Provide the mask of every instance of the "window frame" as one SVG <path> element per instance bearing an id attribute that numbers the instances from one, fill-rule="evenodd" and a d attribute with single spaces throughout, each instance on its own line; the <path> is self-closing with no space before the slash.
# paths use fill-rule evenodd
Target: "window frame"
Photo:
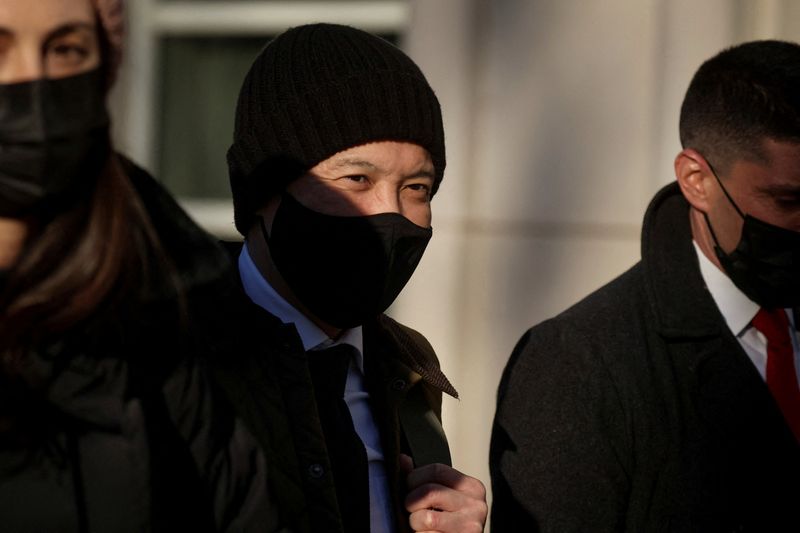
<path id="1" fill-rule="evenodd" d="M 293 26 L 319 21 L 352 25 L 376 33 L 406 33 L 411 17 L 411 7 L 408 0 L 297 0 L 293 1 L 213 0 L 138 0 L 128 3 L 126 56 L 118 85 L 111 100 L 115 116 L 115 138 L 120 149 L 146 168 L 157 169 L 156 147 L 159 142 L 158 91 L 159 85 L 159 42 L 164 37 L 250 37 L 260 35 L 275 35 Z M 178 197 L 178 201 L 202 227 L 223 238 L 236 237 L 231 201 L 201 198 L 186 199 Z"/>

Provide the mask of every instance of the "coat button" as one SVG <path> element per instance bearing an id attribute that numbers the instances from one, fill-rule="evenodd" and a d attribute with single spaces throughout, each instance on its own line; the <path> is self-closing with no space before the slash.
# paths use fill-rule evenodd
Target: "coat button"
<path id="1" fill-rule="evenodd" d="M 406 386 L 406 381 L 402 379 L 398 378 L 391 383 L 391 388 L 396 391 L 401 391 L 405 390 Z"/>
<path id="2" fill-rule="evenodd" d="M 319 479 L 323 477 L 325 473 L 325 469 L 321 464 L 317 463 L 312 463 L 308 468 L 308 473 L 311 478 L 315 479 Z"/>

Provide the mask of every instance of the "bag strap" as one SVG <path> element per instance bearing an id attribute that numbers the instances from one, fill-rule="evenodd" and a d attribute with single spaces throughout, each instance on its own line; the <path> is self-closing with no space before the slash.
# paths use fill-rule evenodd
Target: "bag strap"
<path id="1" fill-rule="evenodd" d="M 410 389 L 404 400 L 400 404 L 398 408 L 399 416 L 402 427 L 416 466 L 439 463 L 451 466 L 452 462 L 446 437 L 441 423 L 424 396 L 424 387 L 422 383 L 418 383 Z"/>

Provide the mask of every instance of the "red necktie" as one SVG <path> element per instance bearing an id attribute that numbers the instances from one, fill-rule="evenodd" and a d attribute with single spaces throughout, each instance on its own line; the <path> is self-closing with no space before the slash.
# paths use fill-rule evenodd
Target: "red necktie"
<path id="1" fill-rule="evenodd" d="M 788 424 L 798 441 L 800 441 L 800 393 L 794 361 L 794 355 L 789 330 L 789 322 L 786 314 L 782 308 L 768 310 L 761 308 L 751 323 L 767 338 L 767 358 L 766 379 L 768 387 L 776 400 Z"/>

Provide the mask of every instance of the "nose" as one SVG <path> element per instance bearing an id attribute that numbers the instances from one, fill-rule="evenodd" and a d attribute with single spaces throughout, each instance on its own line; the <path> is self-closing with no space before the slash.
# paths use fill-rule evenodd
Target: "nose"
<path id="1" fill-rule="evenodd" d="M 15 46 L 6 53 L 6 57 L 0 62 L 0 83 L 15 83 L 35 80 L 45 77 L 45 70 L 41 55 L 37 47 L 33 47 L 33 51 L 25 49 L 32 47 Z"/>
<path id="2" fill-rule="evenodd" d="M 391 213 L 398 213 L 402 214 L 402 204 L 400 200 L 400 193 L 396 188 L 387 186 L 386 187 L 382 187 L 375 191 L 375 199 L 368 214 Z"/>

